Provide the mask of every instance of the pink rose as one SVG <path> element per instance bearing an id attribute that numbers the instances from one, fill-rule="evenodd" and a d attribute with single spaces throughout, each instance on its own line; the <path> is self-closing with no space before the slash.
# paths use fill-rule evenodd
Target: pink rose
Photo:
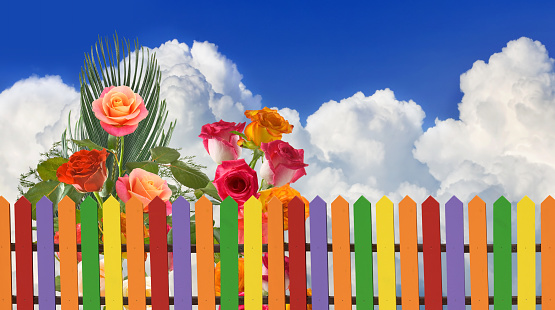
<path id="1" fill-rule="evenodd" d="M 262 273 L 263 281 L 262 286 L 263 284 L 263 290 L 267 292 L 268 290 L 268 253 L 263 254 L 263 262 Z M 284 265 L 285 275 L 284 279 L 286 289 L 289 289 L 290 280 L 289 273 L 289 257 L 285 256 L 284 257 Z"/>
<path id="2" fill-rule="evenodd" d="M 258 187 L 258 181 L 256 172 L 243 159 L 235 160 L 224 161 L 217 167 L 213 183 L 216 188 L 221 199 L 225 199 L 226 197 L 230 196 L 238 203 L 239 209 L 242 209 L 244 202 L 248 200 L 251 196 L 258 198 L 259 194 L 257 193 Z"/>
<path id="3" fill-rule="evenodd" d="M 281 140 L 276 140 L 271 142 L 261 144 L 261 150 L 264 151 L 266 160 L 261 167 L 260 173 L 262 178 L 276 187 L 282 186 L 288 183 L 293 183 L 306 173 L 304 167 L 308 166 L 308 164 L 304 163 L 304 150 L 302 149 L 297 150 L 292 147 L 288 143 Z"/>
<path id="4" fill-rule="evenodd" d="M 138 168 L 132 170 L 130 174 L 123 177 L 119 177 L 116 183 L 116 191 L 119 197 L 123 202 L 127 202 L 132 196 L 137 197 L 143 204 L 143 209 L 145 213 L 149 213 L 149 208 L 148 204 L 158 195 L 162 200 L 166 202 L 166 214 L 169 215 L 172 211 L 172 207 L 169 199 L 172 194 L 171 189 L 168 187 L 167 182 L 157 175 Z"/>
<path id="5" fill-rule="evenodd" d="M 220 120 L 219 122 L 203 125 L 199 137 L 203 139 L 203 143 L 206 150 L 214 161 L 220 165 L 222 161 L 235 160 L 241 155 L 241 148 L 237 143 L 239 136 L 230 132 L 233 131 L 242 132 L 246 123 L 235 124 L 234 122 L 227 122 Z"/>
<path id="6" fill-rule="evenodd" d="M 146 117 L 148 113 L 143 100 L 139 94 L 135 94 L 128 86 L 120 86 L 116 87 L 112 86 L 105 88 L 100 97 L 92 103 L 92 109 L 104 130 L 109 134 L 115 136 L 124 136 L 132 133 L 138 128 L 138 123 Z"/>

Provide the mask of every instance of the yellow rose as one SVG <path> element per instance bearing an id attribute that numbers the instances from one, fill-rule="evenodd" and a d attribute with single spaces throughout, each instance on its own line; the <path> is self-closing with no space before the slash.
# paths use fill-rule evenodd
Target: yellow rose
<path id="1" fill-rule="evenodd" d="M 284 230 L 288 230 L 288 205 L 291 200 L 296 196 L 302 199 L 305 205 L 305 221 L 309 216 L 309 203 L 307 199 L 302 196 L 298 191 L 290 187 L 289 182 L 287 184 L 279 187 L 275 187 L 266 190 L 260 191 L 260 195 L 259 199 L 263 207 L 263 213 L 266 213 L 268 209 L 268 204 L 273 196 L 277 197 L 282 203 L 283 207 L 284 226 Z"/>
<path id="2" fill-rule="evenodd" d="M 252 141 L 258 146 L 263 142 L 267 143 L 272 141 L 281 139 L 283 133 L 291 133 L 294 125 L 291 125 L 275 110 L 265 107 L 261 110 L 246 110 L 244 115 L 252 121 L 246 128 L 244 132 L 247 138 Z"/>

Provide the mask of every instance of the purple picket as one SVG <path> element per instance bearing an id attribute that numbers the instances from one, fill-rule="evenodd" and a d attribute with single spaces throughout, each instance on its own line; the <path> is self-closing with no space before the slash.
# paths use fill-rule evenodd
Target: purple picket
<path id="1" fill-rule="evenodd" d="M 316 196 L 309 205 L 310 219 L 310 247 L 311 261 L 312 305 L 312 309 L 329 309 L 328 284 L 328 262 L 327 239 L 327 206 L 325 201 L 318 196 Z"/>
<path id="2" fill-rule="evenodd" d="M 44 195 L 37 204 L 36 209 L 37 241 L 38 280 L 38 295 L 39 309 L 52 310 L 56 309 L 55 296 L 56 298 L 55 283 L 54 239 L 53 216 L 53 203 Z"/>
<path id="3" fill-rule="evenodd" d="M 181 196 L 175 200 L 172 206 L 172 221 L 173 243 L 174 282 L 174 310 L 192 310 L 192 293 L 191 260 L 190 216 L 190 203 Z"/>
<path id="4" fill-rule="evenodd" d="M 446 204 L 445 213 L 446 239 L 446 253 L 447 275 L 447 296 L 448 306 L 450 310 L 457 309 L 465 310 L 465 274 L 464 251 L 464 224 L 463 203 L 457 197 L 453 196 Z"/>

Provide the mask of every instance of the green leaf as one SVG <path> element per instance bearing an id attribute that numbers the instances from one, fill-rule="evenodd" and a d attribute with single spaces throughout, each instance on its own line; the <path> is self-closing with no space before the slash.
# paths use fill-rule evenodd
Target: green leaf
<path id="1" fill-rule="evenodd" d="M 220 229 L 219 227 L 215 227 L 213 228 L 213 232 L 215 243 L 216 244 L 220 244 Z"/>
<path id="2" fill-rule="evenodd" d="M 41 162 L 37 167 L 37 171 L 42 180 L 53 180 L 57 181 L 56 170 L 63 164 L 69 161 L 66 159 L 62 157 L 53 157 L 55 158 L 50 158 L 45 161 Z"/>
<path id="3" fill-rule="evenodd" d="M 76 209 L 75 212 L 76 210 L 76 224 L 82 223 L 81 222 L 81 218 L 80 209 Z"/>
<path id="4" fill-rule="evenodd" d="M 89 139 L 85 139 L 83 140 L 72 140 L 74 143 L 81 147 L 85 147 L 90 149 L 88 150 L 94 150 L 92 149 L 101 150 L 105 148 L 95 143 Z"/>
<path id="5" fill-rule="evenodd" d="M 195 222 L 191 222 L 190 225 L 191 240 L 191 244 L 196 244 L 196 226 Z"/>
<path id="6" fill-rule="evenodd" d="M 112 194 L 114 187 L 115 183 L 113 180 L 109 179 L 107 179 L 104 184 L 99 194 L 102 198 L 110 196 L 110 194 Z"/>
<path id="7" fill-rule="evenodd" d="M 32 218 L 36 221 L 36 204 L 43 196 L 47 196 L 48 199 L 53 202 L 53 205 L 56 206 L 61 199 L 64 188 L 64 184 L 58 181 L 51 180 L 47 180 L 41 182 L 30 188 L 28 192 L 24 194 L 25 198 L 31 202 L 32 206 Z"/>
<path id="8" fill-rule="evenodd" d="M 202 172 L 192 167 L 181 161 L 178 160 L 171 163 L 170 169 L 173 175 L 178 182 L 190 188 L 195 189 L 200 189 L 206 187 L 210 181 L 208 177 Z"/>
<path id="9" fill-rule="evenodd" d="M 167 225 L 173 226 L 172 223 L 172 216 L 166 216 Z"/>
<path id="10" fill-rule="evenodd" d="M 149 161 L 144 161 L 142 162 L 127 162 L 125 166 L 126 166 L 127 172 L 129 173 L 134 169 L 139 168 L 152 173 L 157 174 L 158 174 L 159 170 L 159 165 L 153 162 Z"/>
<path id="11" fill-rule="evenodd" d="M 234 134 L 238 135 L 244 139 L 246 140 L 250 140 L 246 137 L 246 135 L 240 132 L 236 131 L 231 131 L 232 134 Z"/>
<path id="12" fill-rule="evenodd" d="M 117 137 L 112 135 L 108 135 L 107 146 L 107 148 L 111 150 L 116 151 L 117 143 Z"/>
<path id="13" fill-rule="evenodd" d="M 216 265 L 219 261 L 220 263 L 221 257 L 220 253 L 214 253 L 214 262 Z"/>
<path id="14" fill-rule="evenodd" d="M 171 228 L 168 233 L 167 236 L 167 244 L 173 244 L 173 228 Z"/>
<path id="15" fill-rule="evenodd" d="M 61 196 L 62 196 L 62 199 L 65 196 L 67 196 L 73 200 L 77 206 L 81 201 L 82 199 L 86 194 L 85 193 L 81 193 L 76 190 L 74 186 L 70 185 L 64 184 L 64 190 Z"/>
<path id="16" fill-rule="evenodd" d="M 158 163 L 164 164 L 168 164 L 178 160 L 179 159 L 181 155 L 180 154 L 177 150 L 171 148 L 165 147 L 156 147 L 151 149 L 150 150 L 152 160 Z"/>
<path id="17" fill-rule="evenodd" d="M 55 290 L 59 292 L 61 292 L 60 279 L 60 275 L 59 275 L 55 277 Z"/>
<path id="18" fill-rule="evenodd" d="M 197 199 L 198 199 L 204 194 L 206 194 L 212 197 L 217 200 L 217 201 L 222 202 L 222 200 L 219 195 L 217 190 L 213 183 L 214 182 L 209 182 L 206 187 L 198 189 L 196 189 L 194 193 Z"/>
<path id="19" fill-rule="evenodd" d="M 59 230 L 59 228 L 58 217 L 54 217 L 53 225 L 54 229 L 54 233 L 58 232 Z"/>

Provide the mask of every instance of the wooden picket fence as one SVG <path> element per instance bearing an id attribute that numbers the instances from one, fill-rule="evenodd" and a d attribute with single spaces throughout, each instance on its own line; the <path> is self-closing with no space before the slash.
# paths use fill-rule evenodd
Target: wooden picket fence
<path id="1" fill-rule="evenodd" d="M 152 305 L 155 310 L 167 309 L 173 304 L 176 309 L 190 309 L 196 304 L 201 310 L 214 309 L 220 303 L 223 309 L 237 309 L 239 304 L 244 304 L 247 310 L 261 309 L 263 303 L 274 309 L 284 309 L 287 302 L 293 310 L 306 309 L 308 302 L 315 310 L 326 309 L 333 304 L 336 309 L 372 309 L 376 304 L 382 309 L 395 309 L 398 304 L 405 309 L 418 309 L 421 304 L 427 309 L 440 309 L 448 303 L 449 309 L 461 309 L 471 304 L 474 309 L 487 309 L 490 304 L 508 310 L 514 303 L 521 309 L 534 309 L 538 303 L 547 309 L 555 308 L 555 269 L 551 263 L 555 261 L 555 200 L 550 196 L 541 203 L 541 244 L 535 244 L 535 204 L 526 196 L 517 205 L 517 244 L 511 244 L 511 204 L 502 196 L 493 205 L 493 244 L 486 244 L 486 204 L 478 196 L 468 203 L 469 244 L 464 244 L 464 226 L 463 203 L 454 196 L 445 205 L 446 244 L 441 244 L 439 203 L 431 196 L 421 204 L 423 244 L 417 244 L 417 205 L 408 195 L 399 204 L 399 222 L 400 244 L 395 244 L 393 203 L 386 196 L 376 203 L 376 220 L 377 244 L 372 244 L 371 203 L 362 196 L 353 205 L 354 214 L 350 215 L 348 202 L 340 196 L 331 203 L 332 244 L 327 243 L 327 203 L 317 196 L 310 204 L 310 243 L 305 243 L 304 205 L 297 197 L 288 204 L 289 240 L 284 242 L 282 205 L 277 198 L 271 199 L 268 210 L 268 244 L 262 244 L 261 232 L 262 218 L 260 202 L 252 197 L 245 204 L 244 221 L 245 236 L 244 245 L 238 243 L 237 203 L 228 197 L 220 206 L 221 232 L 220 244 L 213 244 L 212 203 L 204 196 L 194 204 L 196 227 L 196 244 L 190 244 L 190 204 L 182 196 L 173 203 L 173 245 L 167 245 L 165 204 L 158 197 L 149 204 L 150 244 L 143 244 L 143 206 L 138 200 L 132 199 L 126 204 L 127 244 L 120 244 L 120 205 L 114 198 L 107 199 L 103 208 L 104 244 L 98 244 L 97 203 L 89 197 L 80 205 L 82 242 L 76 243 L 75 204 L 66 196 L 58 205 L 60 240 L 59 246 L 53 243 L 53 205 L 46 197 L 37 203 L 37 243 L 32 240 L 31 204 L 23 197 L 15 203 L 15 244 L 10 241 L 10 207 L 6 199 L 0 198 L 0 309 L 11 309 L 15 303 L 19 310 L 33 309 L 33 304 L 38 304 L 41 310 L 53 309 L 60 303 L 63 309 L 75 309 L 82 303 L 85 310 L 98 309 L 104 304 L 109 309 L 122 309 L 122 305 L 129 305 L 131 309 L 145 309 L 145 305 Z M 261 296 L 262 252 L 269 252 L 269 296 Z M 238 297 L 238 252 L 244 253 L 245 267 L 245 295 Z M 127 250 L 129 297 L 122 297 L 121 254 Z M 144 251 L 150 252 L 152 297 L 145 297 Z M 221 297 L 215 297 L 214 252 L 219 252 L 221 259 Z M 82 251 L 83 269 L 83 297 L 77 297 L 77 251 Z M 173 251 L 174 271 L 174 296 L 169 296 L 167 251 Z M 105 298 L 99 295 L 99 251 L 104 252 L 105 274 Z M 61 296 L 56 296 L 54 254 L 60 252 Z M 536 252 L 541 252 L 542 293 L 536 297 Z M 196 253 L 198 296 L 192 296 L 191 253 Z M 512 255 L 517 252 L 518 296 L 512 296 Z M 38 253 L 38 296 L 33 296 L 33 250 Z M 332 252 L 334 297 L 328 295 L 328 252 Z M 396 295 L 395 252 L 400 252 L 401 296 Z M 287 296 L 284 285 L 284 250 L 289 254 L 290 288 Z M 465 252 L 470 254 L 470 296 L 465 296 Z M 311 254 L 312 296 L 307 296 L 306 252 Z M 441 252 L 446 252 L 447 296 L 442 296 L 442 275 Z M 12 295 L 11 271 L 11 254 L 14 250 L 15 255 L 17 295 Z M 373 295 L 373 252 L 377 252 L 378 296 Z M 488 279 L 487 254 L 493 253 L 494 279 Z M 419 263 L 423 265 L 424 296 L 419 296 Z M 351 296 L 351 268 L 356 274 L 356 296 Z M 349 216 L 354 216 L 354 244 L 350 238 Z M 488 281 L 494 282 L 493 296 L 489 296 Z M 351 251 L 355 256 L 355 266 L 351 266 Z M 418 262 L 418 252 L 423 252 L 423 262 Z"/>

